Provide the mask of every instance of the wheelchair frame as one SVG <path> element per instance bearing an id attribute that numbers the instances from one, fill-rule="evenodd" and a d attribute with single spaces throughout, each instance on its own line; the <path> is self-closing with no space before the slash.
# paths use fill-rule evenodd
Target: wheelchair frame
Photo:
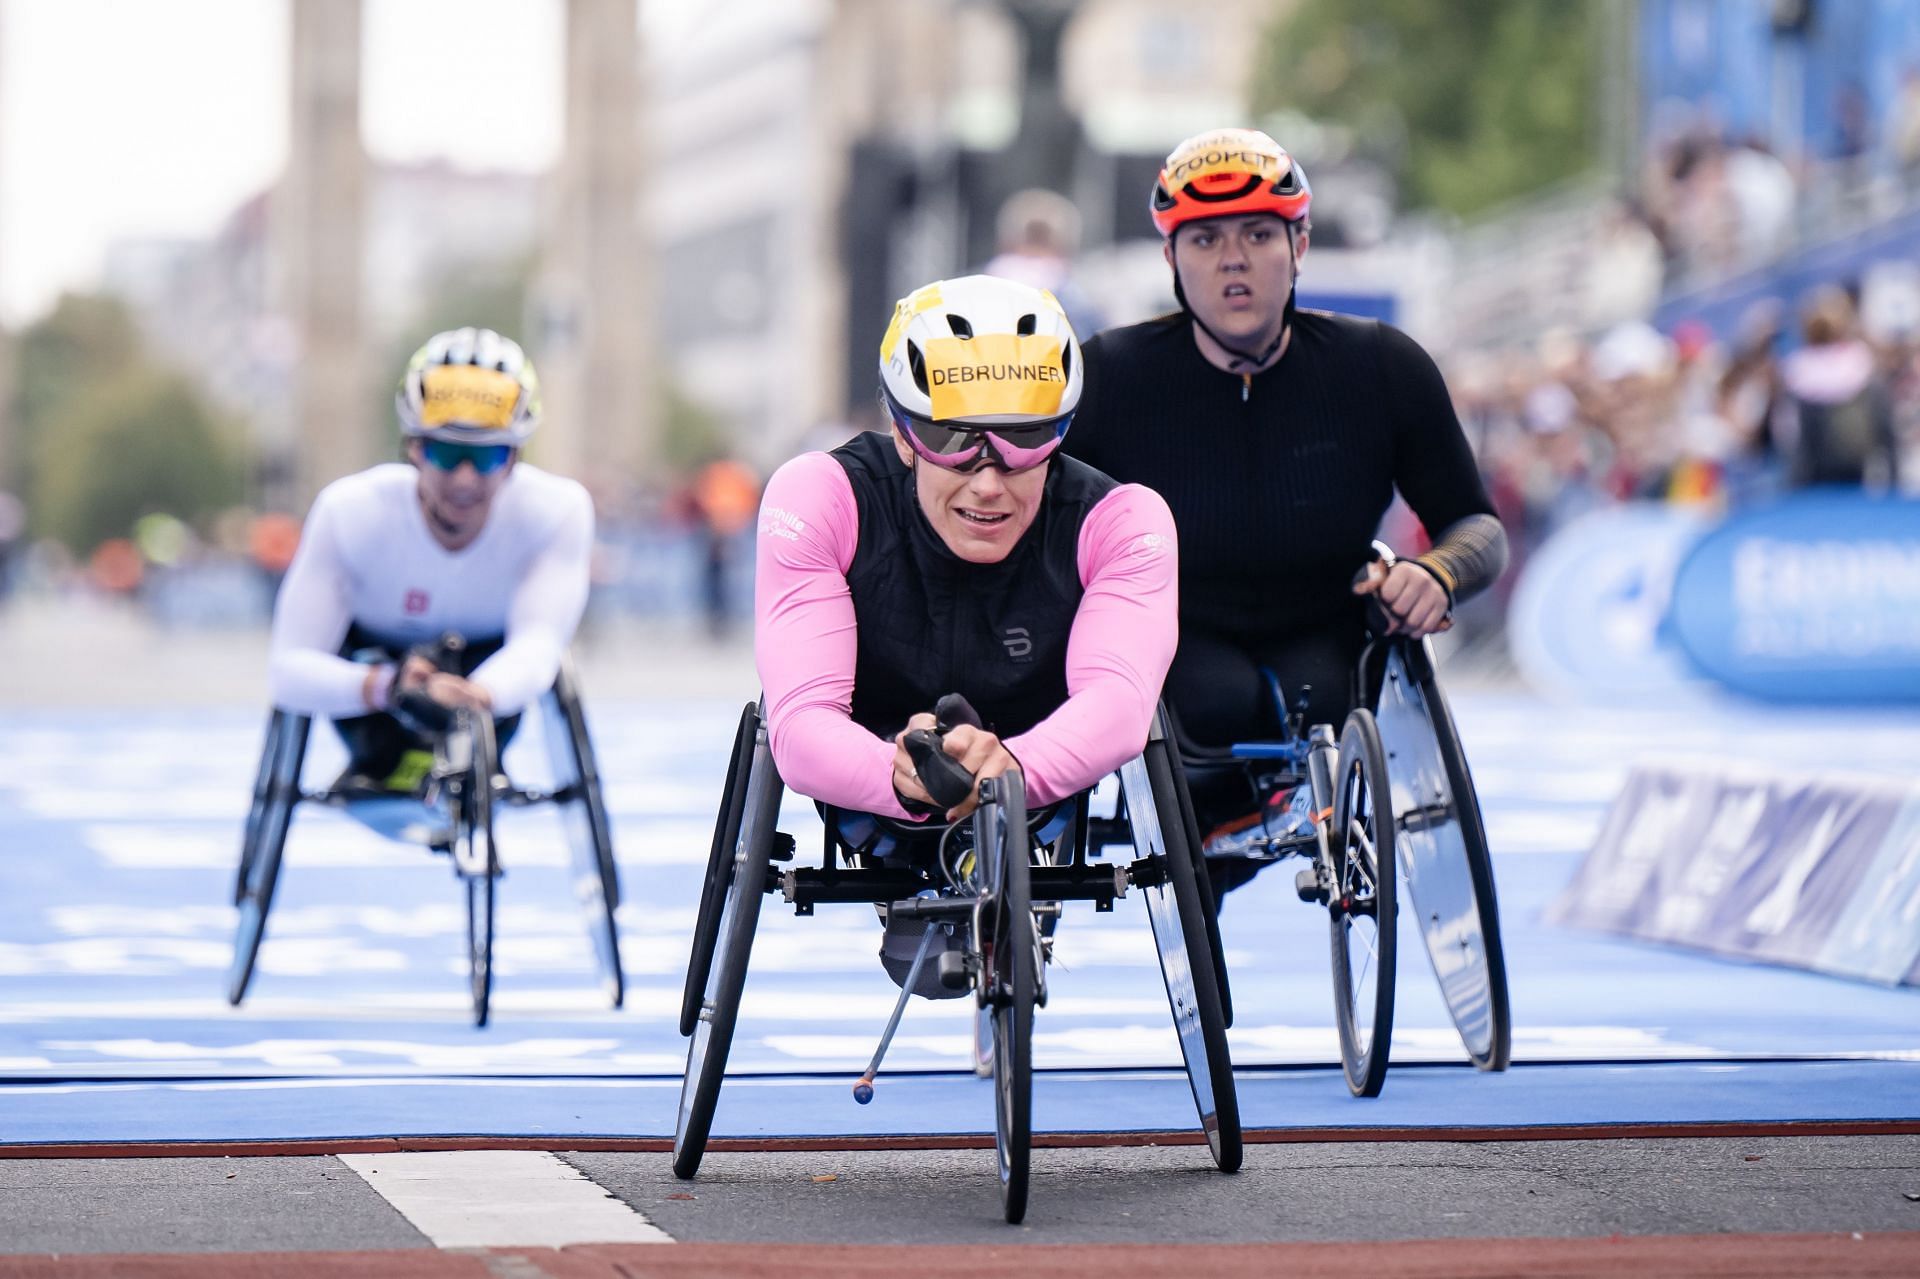
<path id="1" fill-rule="evenodd" d="M 901 857 L 867 862 L 845 846 L 829 821 L 820 866 L 794 866 L 795 840 L 775 828 L 782 789 L 758 705 L 743 707 L 709 859 L 683 997 L 680 1030 L 691 1041 L 675 1133 L 674 1170 L 683 1180 L 697 1174 L 707 1143 L 736 1023 L 761 899 L 776 892 L 802 916 L 823 902 L 884 904 L 891 919 L 972 922 L 966 962 L 980 1007 L 992 1014 L 992 1067 L 996 1098 L 996 1147 L 1004 1215 L 1010 1223 L 1023 1220 L 1027 1204 L 1031 1121 L 1031 1017 L 1046 1000 L 1045 968 L 1051 946 L 1035 923 L 1035 908 L 1086 900 L 1104 913 L 1132 887 L 1144 891 L 1195 1106 L 1213 1158 L 1223 1171 L 1235 1171 L 1243 1159 L 1239 1115 L 1226 1039 L 1227 1014 L 1214 975 L 1222 970 L 1204 875 L 1187 824 L 1135 823 L 1131 831 L 1139 854 L 1131 863 L 1090 861 L 1088 796 L 1073 797 L 1067 831 L 1050 845 L 1034 850 L 1028 830 L 1023 781 L 1017 773 L 983 782 L 974 820 L 974 845 L 986 882 L 976 895 L 942 885 L 938 871 Z M 1123 770 L 1122 784 L 1137 813 L 1181 812 L 1182 794 L 1163 716 L 1157 714 L 1145 752 Z M 998 855 L 1022 845 L 1033 851 L 1026 857 Z"/>
<path id="2" fill-rule="evenodd" d="M 517 786 L 501 771 L 491 715 L 460 712 L 435 745 L 435 762 L 423 796 L 446 816 L 447 841 L 432 845 L 449 853 L 466 902 L 469 981 L 474 1024 L 484 1028 L 491 1014 L 496 882 L 501 872 L 493 826 L 495 806 L 558 805 L 567 828 L 574 870 L 573 881 L 612 1007 L 624 1004 L 624 985 L 615 915 L 620 896 L 609 822 L 593 746 L 571 667 L 564 665 L 554 685 L 541 699 L 556 778 L 570 778 L 548 791 Z M 276 709 L 270 715 L 236 876 L 234 902 L 240 913 L 227 991 L 230 1004 L 239 1005 L 249 988 L 272 905 L 295 808 L 304 801 L 346 809 L 357 802 L 381 798 L 346 788 L 303 789 L 301 780 L 312 717 Z"/>
<path id="3" fill-rule="evenodd" d="M 1360 701 L 1335 738 L 1331 725 L 1303 729 L 1270 672 L 1269 686 L 1290 733 L 1285 741 L 1237 743 L 1221 751 L 1180 743 L 1185 768 L 1245 767 L 1256 786 L 1309 786 L 1312 805 L 1312 831 L 1268 844 L 1272 860 L 1304 855 L 1313 863 L 1295 877 L 1298 895 L 1329 910 L 1336 1019 L 1346 1080 L 1355 1096 L 1377 1096 L 1384 1084 L 1390 1056 L 1397 960 L 1398 892 L 1403 882 L 1444 999 L 1472 1063 L 1482 1071 L 1504 1071 L 1511 1058 L 1511 1018 L 1494 880 L 1477 794 L 1427 640 L 1388 635 L 1368 643 L 1359 660 Z"/>

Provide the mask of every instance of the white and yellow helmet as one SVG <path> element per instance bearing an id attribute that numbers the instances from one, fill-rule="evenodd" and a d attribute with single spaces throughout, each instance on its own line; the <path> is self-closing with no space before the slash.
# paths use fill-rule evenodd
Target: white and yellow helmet
<path id="1" fill-rule="evenodd" d="M 541 402 L 538 376 L 519 344 L 490 329 L 469 327 L 434 334 L 410 359 L 394 401 L 404 435 L 473 444 L 508 444 L 519 448 L 539 425 Z"/>
<path id="2" fill-rule="evenodd" d="M 1084 374 L 1079 346 L 1063 309 L 1050 292 L 1014 281 L 980 274 L 930 284 L 899 300 L 880 351 L 880 377 L 884 395 L 895 414 L 959 429 L 1036 425 L 1070 417 L 1080 401 Z"/>

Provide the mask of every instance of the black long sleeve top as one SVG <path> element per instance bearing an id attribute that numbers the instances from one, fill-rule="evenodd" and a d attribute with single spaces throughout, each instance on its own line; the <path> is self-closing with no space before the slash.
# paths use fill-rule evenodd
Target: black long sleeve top
<path id="1" fill-rule="evenodd" d="M 1190 318 L 1181 313 L 1101 333 L 1085 345 L 1085 392 L 1063 448 L 1118 480 L 1144 484 L 1163 494 L 1172 509 L 1181 543 L 1180 580 L 1182 624 L 1252 641 L 1298 634 L 1354 614 L 1351 579 L 1364 562 L 1396 486 L 1436 540 L 1461 520 L 1494 512 L 1439 371 L 1422 347 L 1389 324 L 1300 309 L 1286 353 L 1274 366 L 1250 377 L 1218 370 L 1198 351 Z M 1462 584 L 1462 596 L 1484 582 Z"/>

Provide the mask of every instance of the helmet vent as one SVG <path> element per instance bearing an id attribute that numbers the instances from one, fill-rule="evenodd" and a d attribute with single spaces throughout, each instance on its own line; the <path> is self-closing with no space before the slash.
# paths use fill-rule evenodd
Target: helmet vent
<path id="1" fill-rule="evenodd" d="M 930 394 L 930 386 L 925 364 L 924 356 L 916 342 L 908 341 L 908 357 L 911 375 L 917 388 L 924 394 Z"/>
<path id="2" fill-rule="evenodd" d="M 974 335 L 973 328 L 968 320 L 958 314 L 948 313 L 947 318 L 949 326 L 954 336 L 958 338 L 971 339 Z"/>
<path id="3" fill-rule="evenodd" d="M 1028 312 L 1020 317 L 1016 325 L 1016 333 L 1021 336 L 1030 336 L 1035 334 L 1037 327 L 1037 314 Z"/>

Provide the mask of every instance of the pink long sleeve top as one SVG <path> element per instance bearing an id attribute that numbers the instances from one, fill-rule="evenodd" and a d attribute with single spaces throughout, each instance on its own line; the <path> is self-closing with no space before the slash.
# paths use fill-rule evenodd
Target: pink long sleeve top
<path id="1" fill-rule="evenodd" d="M 772 752 L 787 786 L 836 807 L 903 818 L 908 816 L 892 786 L 895 743 L 852 719 L 859 623 L 847 577 L 859 543 L 860 511 L 848 474 L 830 454 L 811 452 L 786 463 L 770 480 L 762 500 L 757 547 L 755 655 L 764 693 Z M 1087 788 L 1142 750 L 1177 641 L 1177 544 L 1172 516 L 1161 497 L 1141 485 L 1113 487 L 1087 511 L 1077 538 L 1077 570 L 1082 592 L 1067 641 L 1064 703 L 1031 728 L 1003 741 L 1022 767 L 1031 804 L 1049 804 Z"/>

